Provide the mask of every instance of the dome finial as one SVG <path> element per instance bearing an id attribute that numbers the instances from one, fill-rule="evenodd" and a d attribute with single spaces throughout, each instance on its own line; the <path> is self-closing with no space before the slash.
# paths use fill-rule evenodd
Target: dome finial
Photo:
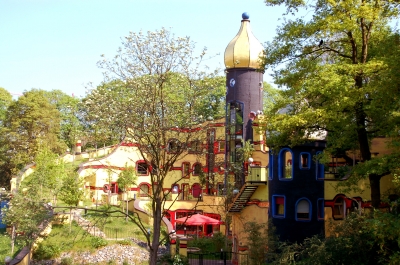
<path id="1" fill-rule="evenodd" d="M 247 20 L 249 19 L 249 14 L 246 12 L 245 11 L 242 15 L 242 19 Z"/>

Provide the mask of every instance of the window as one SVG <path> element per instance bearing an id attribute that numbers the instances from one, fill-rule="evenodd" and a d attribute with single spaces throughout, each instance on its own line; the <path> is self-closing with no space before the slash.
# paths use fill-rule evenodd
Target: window
<path id="1" fill-rule="evenodd" d="M 324 178 L 324 173 L 325 169 L 324 164 L 320 163 L 320 159 L 318 157 L 323 153 L 321 152 L 317 152 L 316 155 L 317 155 L 316 164 L 316 179 L 319 180 L 323 180 Z"/>
<path id="2" fill-rule="evenodd" d="M 177 184 L 173 184 L 171 188 L 171 192 L 174 194 L 178 194 L 179 192 L 179 185 Z"/>
<path id="3" fill-rule="evenodd" d="M 181 200 L 188 200 L 189 198 L 188 199 L 189 191 L 189 184 L 185 183 L 186 184 L 182 184 L 181 197 L 182 195 Z"/>
<path id="4" fill-rule="evenodd" d="M 317 200 L 317 216 L 318 220 L 324 220 L 324 199 L 321 198 Z"/>
<path id="5" fill-rule="evenodd" d="M 273 195 L 272 198 L 272 216 L 275 218 L 285 218 L 285 196 L 277 195 Z"/>
<path id="6" fill-rule="evenodd" d="M 333 214 L 333 218 L 336 219 L 343 219 L 345 216 L 346 206 L 345 201 L 343 197 L 340 197 L 336 199 L 334 203 Z"/>
<path id="7" fill-rule="evenodd" d="M 178 153 L 182 150 L 181 149 L 182 144 L 176 139 L 172 139 L 168 141 L 167 151 L 170 153 Z"/>
<path id="8" fill-rule="evenodd" d="M 190 178 L 190 164 L 189 162 L 186 162 L 182 163 L 182 178 Z"/>
<path id="9" fill-rule="evenodd" d="M 145 183 L 143 185 L 142 183 L 139 187 L 139 193 L 140 197 L 148 197 L 149 195 L 149 193 L 150 189 L 149 184 Z"/>
<path id="10" fill-rule="evenodd" d="M 293 177 L 293 169 L 292 162 L 293 164 L 292 157 L 292 153 L 289 148 L 284 148 L 279 152 L 278 163 L 278 175 L 280 180 L 291 180 Z"/>
<path id="11" fill-rule="evenodd" d="M 202 190 L 200 184 L 196 183 L 192 185 L 192 194 L 194 198 L 199 198 L 201 195 Z"/>
<path id="12" fill-rule="evenodd" d="M 218 153 L 225 153 L 225 141 L 218 141 Z"/>
<path id="13" fill-rule="evenodd" d="M 310 153 L 302 153 L 304 152 L 300 153 L 300 169 L 310 169 L 311 163 L 311 157 Z"/>
<path id="14" fill-rule="evenodd" d="M 197 176 L 201 174 L 202 172 L 202 167 L 201 163 L 195 163 L 193 166 L 193 173 L 191 173 L 195 176 Z"/>
<path id="15" fill-rule="evenodd" d="M 296 221 L 310 221 L 311 219 L 311 204 L 309 200 L 305 198 L 300 198 L 296 203 Z"/>
<path id="16" fill-rule="evenodd" d="M 136 164 L 136 169 L 137 175 L 142 176 L 144 175 L 148 175 L 148 166 L 146 162 L 142 161 L 138 161 Z"/>
<path id="17" fill-rule="evenodd" d="M 189 153 L 201 153 L 203 148 L 202 145 L 203 144 L 199 141 L 197 140 L 195 141 L 191 141 L 189 144 Z"/>

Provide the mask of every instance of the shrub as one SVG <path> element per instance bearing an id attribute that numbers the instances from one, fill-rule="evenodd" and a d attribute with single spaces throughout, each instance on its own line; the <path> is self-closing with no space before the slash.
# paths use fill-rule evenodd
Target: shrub
<path id="1" fill-rule="evenodd" d="M 98 248 L 102 247 L 107 246 L 108 242 L 103 238 L 99 237 L 92 237 L 91 239 L 91 243 L 92 247 L 97 248 Z"/>
<path id="2" fill-rule="evenodd" d="M 121 245 L 132 245 L 132 241 L 127 239 L 125 239 L 117 242 Z"/>
<path id="3" fill-rule="evenodd" d="M 71 265 L 75 264 L 73 262 L 73 258 L 71 257 L 63 257 L 60 262 L 60 265 Z"/>
<path id="4" fill-rule="evenodd" d="M 39 260 L 46 260 L 51 259 L 57 257 L 61 254 L 61 250 L 59 246 L 55 245 L 51 245 L 39 244 L 38 248 L 34 251 L 33 256 L 34 259 Z"/>

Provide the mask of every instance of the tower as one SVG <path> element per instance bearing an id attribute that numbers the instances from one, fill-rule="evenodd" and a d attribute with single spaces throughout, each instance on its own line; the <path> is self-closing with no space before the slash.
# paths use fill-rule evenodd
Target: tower
<path id="1" fill-rule="evenodd" d="M 252 123 L 258 112 L 262 110 L 263 91 L 263 72 L 260 68 L 260 63 L 259 58 L 263 51 L 263 47 L 260 42 L 256 39 L 251 30 L 249 16 L 247 13 L 243 13 L 239 32 L 230 42 L 227 47 L 224 55 L 226 78 L 226 162 L 228 166 L 238 162 L 237 150 L 242 147 L 244 141 L 253 140 L 253 136 Z M 238 176 L 235 176 L 235 184 L 239 189 L 244 183 L 243 176 Z"/>

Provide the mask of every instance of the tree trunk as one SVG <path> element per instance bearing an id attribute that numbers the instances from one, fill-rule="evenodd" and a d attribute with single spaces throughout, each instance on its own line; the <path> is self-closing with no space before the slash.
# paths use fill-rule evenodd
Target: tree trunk
<path id="1" fill-rule="evenodd" d="M 155 208 L 153 211 L 153 237 L 151 243 L 152 241 L 150 248 L 150 258 L 149 265 L 156 265 L 157 261 L 157 256 L 160 243 L 161 224 L 162 220 L 162 215 L 161 210 L 162 202 L 163 201 L 158 198 L 154 198 L 155 200 Z"/>

